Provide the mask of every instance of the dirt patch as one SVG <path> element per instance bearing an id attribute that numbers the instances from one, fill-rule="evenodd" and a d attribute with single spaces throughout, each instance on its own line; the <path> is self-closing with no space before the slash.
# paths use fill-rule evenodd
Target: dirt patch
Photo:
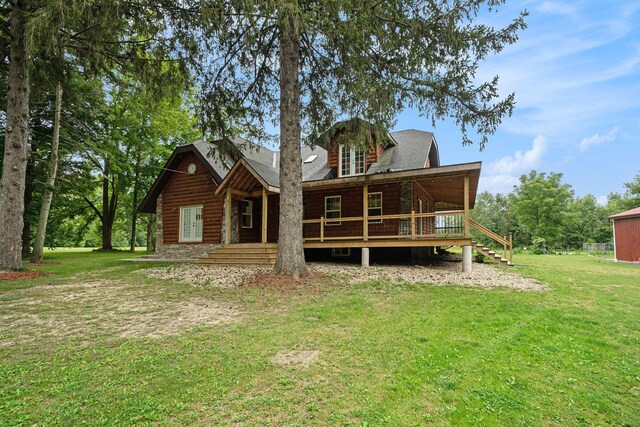
<path id="1" fill-rule="evenodd" d="M 31 270 L 29 271 L 16 271 L 0 272 L 0 281 L 8 281 L 25 280 L 34 279 L 47 273 L 40 271 Z"/>
<path id="2" fill-rule="evenodd" d="M 10 347 L 39 342 L 83 341 L 87 336 L 99 336 L 107 339 L 148 337 L 157 338 L 178 334 L 193 327 L 226 324 L 239 321 L 243 314 L 238 306 L 215 299 L 200 297 L 186 297 L 175 293 L 179 290 L 155 286 L 145 286 L 118 280 L 93 280 L 74 284 L 52 285 L 39 286 L 11 292 L 11 299 L 0 300 L 0 347 Z"/>
<path id="3" fill-rule="evenodd" d="M 316 362 L 318 360 L 320 352 L 317 350 L 300 350 L 298 351 L 281 351 L 271 358 L 271 362 L 277 365 L 298 368 L 305 368 Z"/>
<path id="4" fill-rule="evenodd" d="M 304 277 L 297 281 L 290 277 L 286 276 L 275 276 L 267 272 L 258 272 L 240 285 L 240 287 L 265 289 L 285 294 L 293 292 L 302 291 L 306 293 L 319 294 L 326 290 L 326 286 L 323 286 L 323 282 L 332 281 L 334 280 L 330 277 L 320 273 L 312 273 Z"/>

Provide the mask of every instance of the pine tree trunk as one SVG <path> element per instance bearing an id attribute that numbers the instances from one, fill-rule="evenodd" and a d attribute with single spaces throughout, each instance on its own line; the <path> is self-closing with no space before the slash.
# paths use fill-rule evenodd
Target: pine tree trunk
<path id="1" fill-rule="evenodd" d="M 49 168 L 47 179 L 43 195 L 34 244 L 33 253 L 31 257 L 32 262 L 42 262 L 43 258 L 44 244 L 46 233 L 48 218 L 53 196 L 53 191 L 56 179 L 59 155 L 59 146 L 62 96 L 62 86 L 59 81 L 56 86 L 55 113 L 54 112 L 53 135 Z"/>
<path id="2" fill-rule="evenodd" d="M 28 138 L 29 114 L 29 65 L 26 50 L 26 42 L 24 37 L 26 13 L 24 0 L 17 0 L 12 3 L 10 23 L 11 42 L 8 69 L 8 84 L 6 118 L 6 127 L 2 176 L 0 180 L 0 270 L 18 270 L 23 267 L 22 258 L 22 240 L 25 181 L 27 161 L 29 155 Z"/>
<path id="3" fill-rule="evenodd" d="M 156 218 L 155 214 L 149 214 L 149 217 L 147 227 L 146 244 L 146 248 L 147 252 L 155 252 L 155 245 L 154 234 L 155 228 Z"/>
<path id="4" fill-rule="evenodd" d="M 281 152 L 280 165 L 280 205 L 278 249 L 278 254 L 273 272 L 274 274 L 291 276 L 296 280 L 309 273 L 305 261 L 303 246 L 303 229 L 301 147 L 301 106 L 299 76 L 300 57 L 299 53 L 300 43 L 300 19 L 296 12 L 289 9 L 281 10 L 281 21 L 280 48 L 280 148 Z"/>
<path id="5" fill-rule="evenodd" d="M 141 158 L 140 149 L 138 149 L 135 166 L 135 173 L 133 187 L 133 198 L 132 202 L 133 206 L 132 213 L 131 238 L 130 245 L 130 252 L 135 252 L 136 237 L 136 233 L 138 200 L 138 189 L 140 169 L 140 164 Z"/>

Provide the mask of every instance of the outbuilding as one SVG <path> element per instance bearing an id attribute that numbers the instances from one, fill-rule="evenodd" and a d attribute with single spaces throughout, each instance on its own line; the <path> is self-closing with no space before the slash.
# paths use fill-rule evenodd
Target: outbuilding
<path id="1" fill-rule="evenodd" d="M 616 214 L 609 217 L 613 224 L 614 246 L 614 256 L 616 261 L 640 262 L 640 206 L 633 209 Z"/>

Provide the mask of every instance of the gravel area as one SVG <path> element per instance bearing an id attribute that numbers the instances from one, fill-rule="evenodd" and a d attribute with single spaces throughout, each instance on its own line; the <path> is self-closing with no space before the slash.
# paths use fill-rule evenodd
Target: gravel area
<path id="1" fill-rule="evenodd" d="M 460 262 L 439 262 L 428 266 L 395 265 L 375 266 L 365 268 L 352 264 L 322 263 L 309 263 L 310 268 L 315 274 L 332 276 L 341 283 L 355 284 L 373 280 L 388 281 L 392 283 L 419 283 L 435 285 L 457 285 L 490 288 L 500 287 L 528 291 L 538 291 L 545 290 L 546 286 L 535 280 L 522 277 L 514 271 L 489 264 L 474 263 L 472 273 L 462 273 Z M 178 281 L 198 286 L 207 286 L 221 288 L 231 288 L 254 281 L 257 274 L 269 273 L 270 268 L 246 267 L 227 267 L 198 265 L 192 264 L 141 270 L 139 272 L 151 277 Z"/>

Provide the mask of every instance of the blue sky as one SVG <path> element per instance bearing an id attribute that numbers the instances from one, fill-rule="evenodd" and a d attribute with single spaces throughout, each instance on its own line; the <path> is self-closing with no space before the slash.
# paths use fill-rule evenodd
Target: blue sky
<path id="1" fill-rule="evenodd" d="M 417 111 L 408 110 L 399 116 L 394 130 L 413 128 L 434 131 L 440 147 L 441 163 L 448 164 L 481 160 L 483 164 L 480 191 L 509 193 L 519 176 L 532 170 L 564 173 L 564 182 L 571 184 L 579 197 L 591 193 L 604 203 L 609 192 L 624 192 L 623 183 L 631 181 L 640 169 L 640 1 L 515 1 L 511 0 L 496 13 L 482 19 L 499 27 L 524 9 L 529 10 L 528 27 L 521 35 L 519 41 L 482 65 L 477 77 L 483 81 L 499 74 L 501 94 L 516 93 L 517 106 L 513 116 L 505 120 L 482 152 L 475 146 L 462 147 L 460 133 L 450 121 L 439 122 L 434 130 L 430 120 L 420 117 Z"/>

